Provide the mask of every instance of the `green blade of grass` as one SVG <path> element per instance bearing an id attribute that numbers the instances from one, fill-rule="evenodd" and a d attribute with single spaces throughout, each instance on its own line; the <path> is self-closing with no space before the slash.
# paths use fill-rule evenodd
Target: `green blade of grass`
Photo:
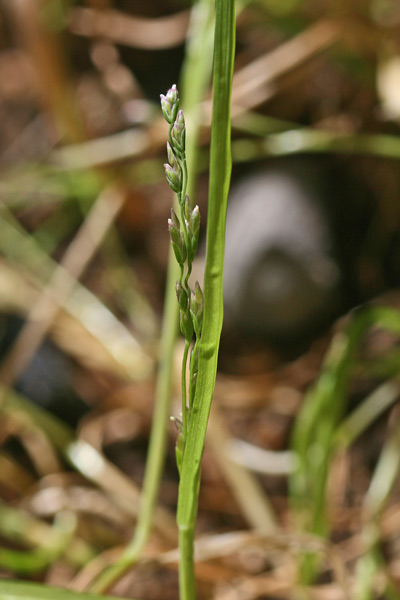
<path id="1" fill-rule="evenodd" d="M 108 596 L 100 596 L 96 595 L 79 593 L 71 590 L 66 590 L 45 585 L 6 580 L 0 580 L 0 600 L 118 600 L 117 598 Z"/>
<path id="2" fill-rule="evenodd" d="M 319 378 L 307 394 L 295 425 L 292 443 L 297 459 L 297 467 L 290 480 L 291 496 L 296 515 L 300 517 L 300 528 L 317 535 L 326 536 L 329 531 L 329 522 L 326 509 L 326 490 L 330 466 L 336 446 L 337 434 L 347 403 L 348 387 L 356 351 L 369 327 L 379 327 L 400 336 L 400 312 L 388 307 L 362 307 L 354 312 L 348 326 L 334 337 Z M 302 576 L 306 583 L 315 576 L 315 561 L 308 558 L 303 565 Z"/>

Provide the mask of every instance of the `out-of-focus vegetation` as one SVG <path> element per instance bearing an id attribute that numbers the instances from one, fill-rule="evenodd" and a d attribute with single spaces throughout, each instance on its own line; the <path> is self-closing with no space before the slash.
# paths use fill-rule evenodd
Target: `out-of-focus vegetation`
<path id="1" fill-rule="evenodd" d="M 159 108 L 159 94 L 181 79 L 188 108 L 188 144 L 198 144 L 189 167 L 197 177 L 196 189 L 190 191 L 205 217 L 211 93 L 209 81 L 210 23 L 202 22 L 212 2 L 93 0 L 5 0 L 0 3 L 0 576 L 83 590 L 88 589 L 108 565 L 115 563 L 135 533 L 153 413 L 169 242 L 166 224 L 172 199 L 163 177 L 166 130 Z M 400 136 L 400 8 L 395 1 L 248 0 L 237 4 L 237 45 L 232 98 L 233 181 L 273 166 L 308 165 L 303 172 L 330 171 L 325 185 L 333 218 L 330 222 L 343 280 L 341 303 L 335 312 L 293 342 L 282 333 L 279 342 L 244 334 L 239 321 L 223 334 L 220 366 L 205 453 L 199 511 L 196 573 L 200 599 L 255 600 L 278 598 L 337 598 L 372 599 L 400 597 L 398 471 L 400 458 L 398 414 L 400 240 Z M 177 599 L 175 429 L 170 427 L 158 505 L 152 517 L 152 532 L 140 539 L 134 565 L 111 592 L 140 600 Z M 173 374 L 171 415 L 179 413 L 178 368 Z M 0 599 L 18 598 L 19 589 L 0 581 Z M 25 598 L 42 593 L 29 584 Z"/>

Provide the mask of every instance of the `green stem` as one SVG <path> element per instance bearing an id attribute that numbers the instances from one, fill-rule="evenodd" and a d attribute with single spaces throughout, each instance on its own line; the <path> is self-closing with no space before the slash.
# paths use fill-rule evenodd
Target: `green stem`
<path id="1" fill-rule="evenodd" d="M 192 408 L 194 399 L 195 390 L 195 386 L 193 386 L 194 366 L 194 361 L 200 340 L 200 338 L 196 338 L 195 344 L 194 345 L 190 362 L 190 377 L 189 398 L 189 411 Z"/>
<path id="2" fill-rule="evenodd" d="M 160 360 L 156 387 L 154 417 L 150 439 L 138 519 L 133 538 L 123 555 L 112 567 L 104 572 L 91 588 L 101 593 L 106 590 L 130 567 L 138 561 L 150 534 L 154 512 L 166 451 L 167 424 L 170 412 L 170 385 L 179 312 L 175 294 L 175 283 L 179 276 L 179 269 L 171 249 L 168 264 L 168 275 L 160 351 Z M 209 50 L 210 44 L 203 45 L 209 38 L 213 23 L 212 10 L 212 0 L 199 0 L 193 7 L 190 44 L 198 47 L 199 51 L 195 53 L 191 51 L 185 60 L 184 69 L 186 76 L 182 87 L 186 116 L 190 116 L 191 134 L 186 155 L 193 166 L 190 170 L 190 184 L 194 190 L 196 175 L 194 155 L 197 150 L 196 144 L 201 116 L 199 106 L 206 93 L 212 62 Z M 203 19 L 193 19 L 200 12 L 204 15 Z"/>
<path id="3" fill-rule="evenodd" d="M 190 299 L 190 293 L 189 280 L 192 270 L 192 263 L 190 263 L 189 262 L 187 271 L 184 282 L 185 288 L 189 295 L 189 301 Z"/>
<path id="4" fill-rule="evenodd" d="M 185 340 L 185 344 L 182 362 L 181 386 L 182 388 L 182 418 L 183 426 L 184 440 L 186 440 L 187 434 L 188 421 L 187 416 L 187 390 L 186 377 L 188 354 L 190 345 L 189 341 Z"/>
<path id="5" fill-rule="evenodd" d="M 184 205 L 185 200 L 188 181 L 188 173 L 186 157 L 186 153 L 184 151 L 182 154 L 182 160 L 183 180 L 182 186 L 181 199 L 182 205 Z"/>
<path id="6" fill-rule="evenodd" d="M 155 406 L 147 459 L 147 464 L 144 477 L 140 505 L 135 533 L 120 559 L 103 572 L 90 588 L 93 593 L 103 593 L 133 564 L 138 560 L 150 534 L 162 470 L 164 464 L 167 435 L 167 426 L 170 411 L 169 398 L 174 350 L 178 323 L 178 312 L 176 308 L 175 285 L 178 274 L 178 266 L 173 255 L 169 262 L 164 311 L 168 317 L 163 320 L 161 339 L 160 356 L 164 358 L 159 361 L 155 399 Z M 173 254 L 172 249 L 169 254 Z"/>
<path id="7" fill-rule="evenodd" d="M 194 599 L 195 581 L 195 577 L 193 565 L 194 563 L 193 551 L 194 547 L 194 522 L 179 528 L 180 568 L 179 589 L 180 595 L 180 599 Z"/>
<path id="8" fill-rule="evenodd" d="M 181 219 L 185 242 L 186 247 L 188 250 L 188 269 L 187 274 L 184 281 L 185 288 L 189 296 L 189 302 L 190 300 L 190 290 L 188 282 L 192 268 L 192 264 L 189 258 L 189 254 L 190 242 L 185 216 L 185 204 L 186 192 L 188 180 L 188 173 L 185 152 L 183 152 L 180 158 L 181 160 L 181 168 L 183 176 L 182 183 L 182 190 L 179 194 L 179 203 L 180 207 Z"/>
<path id="9" fill-rule="evenodd" d="M 179 571 L 180 585 L 180 600 L 195 600 L 196 596 L 193 557 L 193 542 L 199 490 L 201 460 L 203 452 L 208 419 L 215 382 L 219 344 L 223 313 L 222 295 L 225 225 L 227 198 L 229 188 L 231 167 L 230 142 L 230 100 L 234 52 L 235 28 L 235 11 L 234 0 L 216 0 L 216 13 L 213 86 L 213 111 L 211 141 L 209 198 L 207 232 L 207 249 L 204 285 L 204 317 L 201 338 L 199 344 L 199 367 L 195 393 L 183 458 L 179 491 L 177 517 L 181 555 Z"/>

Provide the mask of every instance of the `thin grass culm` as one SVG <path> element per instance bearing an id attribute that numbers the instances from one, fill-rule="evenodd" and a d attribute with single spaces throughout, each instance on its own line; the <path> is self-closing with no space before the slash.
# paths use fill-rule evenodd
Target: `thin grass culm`
<path id="1" fill-rule="evenodd" d="M 187 169 L 185 155 L 186 131 L 184 117 L 179 108 L 179 96 L 175 85 L 161 99 L 163 114 L 169 124 L 169 138 L 167 146 L 168 162 L 165 166 L 166 178 L 172 190 L 177 194 L 180 217 L 173 211 L 169 223 L 171 242 L 180 270 L 180 277 L 176 287 L 180 316 L 180 328 L 185 340 L 182 368 L 182 421 L 175 419 L 179 431 L 176 449 L 177 463 L 180 477 L 177 513 L 180 555 L 179 572 L 179 600 L 196 600 L 196 591 L 194 565 L 194 537 L 201 473 L 201 463 L 216 376 L 218 355 L 223 316 L 223 304 L 222 299 L 226 212 L 231 170 L 231 131 L 230 106 L 235 43 L 235 0 L 215 0 L 215 26 L 213 80 L 213 108 L 212 113 L 207 226 L 206 257 L 204 280 L 204 295 L 197 283 L 192 291 L 188 285 L 195 251 L 197 247 L 200 219 L 197 207 L 192 208 L 186 193 L 187 181 Z M 188 386 L 185 379 L 189 370 Z"/>
<path id="2" fill-rule="evenodd" d="M 188 429 L 195 392 L 198 369 L 198 351 L 201 335 L 203 315 L 203 294 L 197 280 L 193 291 L 189 284 L 193 261 L 198 244 L 200 225 L 200 213 L 197 205 L 192 209 L 189 197 L 186 193 L 187 185 L 187 168 L 185 151 L 186 131 L 183 113 L 179 108 L 179 96 L 177 88 L 174 84 L 166 95 L 161 95 L 161 105 L 163 114 L 169 126 L 167 149 L 168 163 L 164 165 L 166 178 L 170 187 L 177 195 L 180 219 L 172 207 L 168 226 L 171 244 L 180 270 L 179 279 L 176 283 L 176 294 L 179 307 L 179 321 L 181 333 L 185 340 L 182 360 L 181 379 L 181 395 L 182 399 L 181 418 L 171 417 L 178 429 L 178 434 L 175 451 L 178 471 L 180 475 L 188 433 Z M 181 557 L 180 566 L 181 599 L 194 597 L 195 589 L 193 557 L 193 530 L 184 537 L 184 542 L 180 544 Z M 189 363 L 189 382 L 187 386 L 188 361 Z M 182 592 L 182 586 L 191 592 Z"/>

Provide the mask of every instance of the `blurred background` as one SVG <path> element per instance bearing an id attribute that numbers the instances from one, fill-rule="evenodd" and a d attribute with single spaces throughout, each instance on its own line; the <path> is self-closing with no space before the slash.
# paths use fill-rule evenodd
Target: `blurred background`
<path id="1" fill-rule="evenodd" d="M 87 582 L 85 567 L 95 555 L 126 544 L 134 528 L 151 424 L 169 244 L 167 225 L 172 199 L 163 174 L 167 131 L 159 106 L 159 95 L 180 80 L 190 52 L 209 53 L 209 37 L 202 38 L 199 20 L 207 3 L 178 0 L 0 0 L 0 385 L 0 575 L 41 581 L 83 589 Z M 206 447 L 198 532 L 209 536 L 279 525 L 292 535 L 286 478 L 291 469 L 288 441 L 306 389 L 314 382 L 332 337 L 350 311 L 370 301 L 397 308 L 400 304 L 400 169 L 400 5 L 394 0 L 246 0 L 237 4 L 237 47 L 232 97 L 232 181 L 227 224 L 225 275 L 225 320 L 215 398 L 217 410 Z M 291 597 L 296 585 L 293 551 L 287 538 L 274 541 L 272 554 L 261 539 L 238 537 L 227 550 L 211 550 L 199 567 L 200 597 L 233 600 Z M 334 549 L 343 550 L 346 569 L 358 558 L 364 496 L 396 409 L 397 388 L 389 408 L 339 461 L 333 474 Z M 175 430 L 172 426 L 160 498 L 165 512 L 157 516 L 148 552 L 154 563 L 144 562 L 115 589 L 124 596 L 146 600 L 177 598 L 176 563 L 157 559 L 176 544 L 174 525 L 177 479 L 174 457 Z M 398 367 L 397 338 L 375 332 L 367 339 L 351 390 L 352 407 Z M 203 239 L 206 226 L 211 84 L 198 100 L 199 145 L 193 202 L 200 204 Z M 400 507 L 393 496 L 382 523 L 387 575 L 395 589 L 400 580 L 398 539 Z M 313 592 L 315 598 L 344 598 L 335 568 L 330 564 Z M 389 353 L 393 360 L 384 372 L 363 368 L 365 356 L 372 361 Z M 104 469 L 97 472 L 86 443 L 107 461 Z M 383 597 L 378 584 L 371 584 L 371 598 Z M 195 269 L 201 279 L 204 243 Z M 224 439 L 231 444 L 228 456 L 219 450 Z"/>

